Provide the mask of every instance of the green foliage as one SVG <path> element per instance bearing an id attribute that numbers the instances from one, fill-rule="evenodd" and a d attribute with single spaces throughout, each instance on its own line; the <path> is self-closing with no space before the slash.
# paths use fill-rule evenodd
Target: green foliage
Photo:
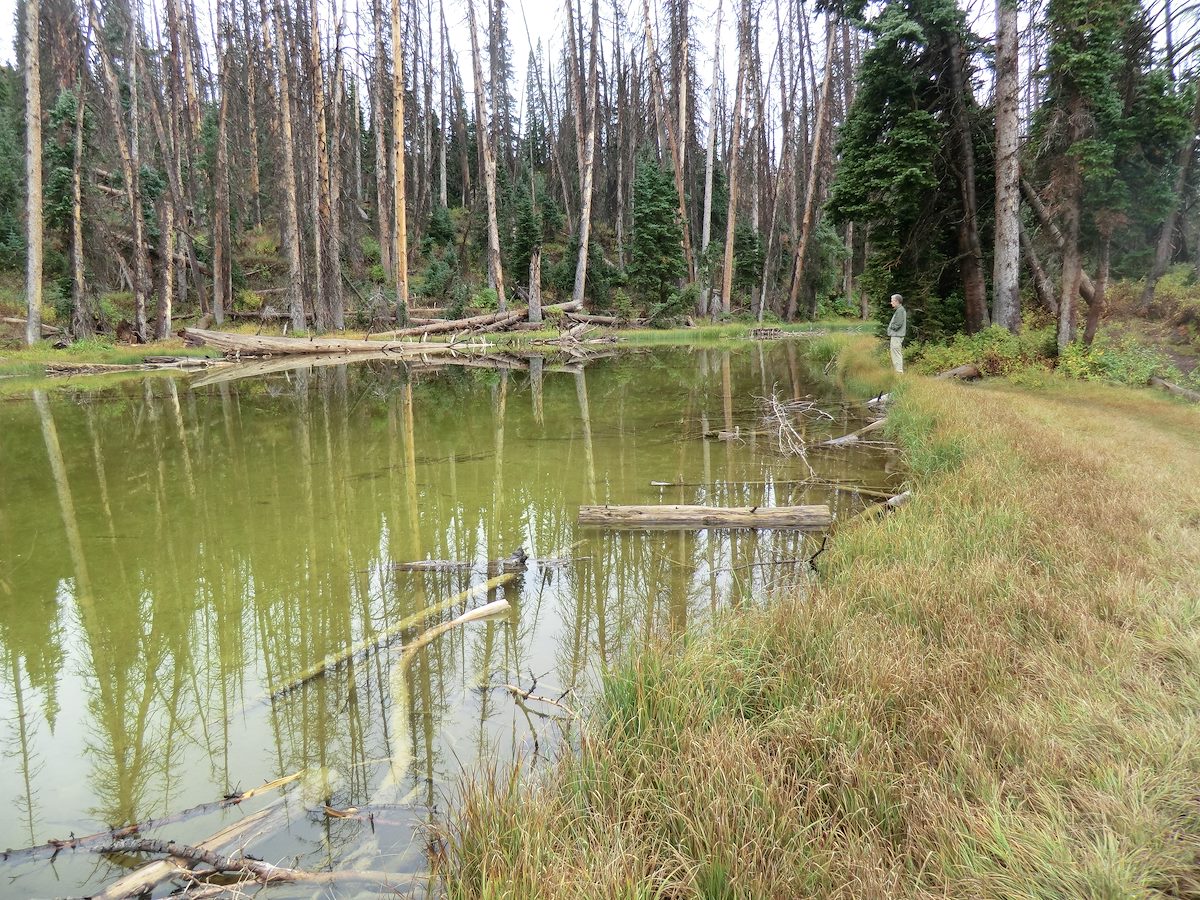
<path id="1" fill-rule="evenodd" d="M 870 252 L 859 284 L 875 302 L 881 320 L 890 314 L 883 299 L 898 291 L 928 337 L 958 331 L 964 323 L 962 277 L 958 264 L 957 227 L 963 216 L 952 122 L 961 103 L 965 107 L 975 152 L 980 228 L 986 227 L 992 194 L 990 179 L 991 113 L 976 106 L 972 96 L 956 97 L 949 76 L 952 43 L 966 50 L 965 81 L 972 80 L 972 55 L 980 42 L 968 31 L 963 14 L 951 0 L 907 0 L 887 4 L 865 27 L 873 41 L 862 62 L 857 93 L 839 140 L 840 163 L 831 186 L 828 209 L 833 222 L 868 224 L 871 230 Z M 855 1 L 833 5 L 850 16 L 862 18 L 864 3 Z"/>
<path id="2" fill-rule="evenodd" d="M 23 127 L 21 123 L 24 109 L 21 76 L 15 66 L 1 66 L 0 71 L 0 268 L 18 268 L 23 264 L 25 249 L 23 230 L 24 178 Z"/>
<path id="3" fill-rule="evenodd" d="M 445 297 L 455 277 L 455 273 L 446 258 L 433 257 L 417 276 L 414 286 L 415 293 L 423 297 L 433 299 L 440 299 Z"/>
<path id="4" fill-rule="evenodd" d="M 761 282 L 765 257 L 765 249 L 761 235 L 745 222 L 740 221 L 735 224 L 734 245 L 734 264 L 733 287 L 734 291 L 752 292 L 757 284 Z"/>
<path id="5" fill-rule="evenodd" d="M 973 335 L 957 334 L 948 344 L 919 344 L 912 352 L 913 368 L 922 373 L 933 374 L 970 363 L 978 365 L 983 374 L 990 376 L 1006 376 L 1030 368 L 1048 368 L 1052 363 L 1056 348 L 1054 327 L 1039 329 L 1027 328 L 1015 335 L 1000 326 L 992 326 Z"/>
<path id="6" fill-rule="evenodd" d="M 471 293 L 469 288 L 463 281 L 456 281 L 450 293 L 450 300 L 445 309 L 447 319 L 459 319 L 464 317 L 468 305 L 471 299 Z"/>
<path id="7" fill-rule="evenodd" d="M 686 274 L 686 266 L 682 249 L 682 228 L 679 222 L 673 176 L 648 154 L 642 154 L 638 161 L 633 190 L 633 223 L 631 240 L 629 273 L 632 285 L 640 292 L 648 305 L 664 309 L 673 305 L 668 301 L 673 288 Z"/>
<path id="8" fill-rule="evenodd" d="M 527 280 L 533 250 L 542 242 L 542 223 L 541 216 L 535 208 L 528 191 L 523 184 L 514 189 L 513 235 L 508 247 L 508 264 L 514 281 L 523 282 Z"/>
<path id="9" fill-rule="evenodd" d="M 1058 363 L 1059 371 L 1071 377 L 1092 381 L 1106 381 L 1135 386 L 1144 385 L 1154 376 L 1174 380 L 1181 377 L 1179 371 L 1167 356 L 1158 351 L 1127 338 L 1115 343 L 1099 336 L 1089 348 L 1078 342 L 1071 343 L 1061 352 Z"/>
<path id="10" fill-rule="evenodd" d="M 495 311 L 498 307 L 498 295 L 495 289 L 489 287 L 485 287 L 475 293 L 471 301 L 471 305 L 475 308 L 483 312 Z"/>
<path id="11" fill-rule="evenodd" d="M 378 240 L 373 235 L 364 235 L 361 239 L 360 244 L 365 262 L 370 265 L 379 263 L 381 259 L 381 248 Z"/>
<path id="12" fill-rule="evenodd" d="M 454 224 L 448 208 L 438 205 L 431 212 L 429 224 L 425 233 L 426 237 L 436 246 L 446 247 L 452 245 L 455 235 Z"/>

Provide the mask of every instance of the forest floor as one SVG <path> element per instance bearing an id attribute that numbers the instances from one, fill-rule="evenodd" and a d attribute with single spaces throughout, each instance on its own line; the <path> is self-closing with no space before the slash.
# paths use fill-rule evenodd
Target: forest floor
<path id="1" fill-rule="evenodd" d="M 492 770 L 469 781 L 442 826 L 438 867 L 451 897 L 1063 897 L 1200 896 L 1200 758 L 1194 718 L 1200 702 L 1200 410 L 1151 391 L 1050 378 L 1025 388 L 998 379 L 971 386 L 907 375 L 895 389 L 887 429 L 911 468 L 912 500 L 886 517 L 863 516 L 841 526 L 809 592 L 727 615 L 705 634 L 644 651 L 606 676 L 577 747 L 529 782 Z M 873 340 L 851 337 L 814 341 L 816 353 L 837 352 L 838 375 L 864 394 L 889 379 Z"/>

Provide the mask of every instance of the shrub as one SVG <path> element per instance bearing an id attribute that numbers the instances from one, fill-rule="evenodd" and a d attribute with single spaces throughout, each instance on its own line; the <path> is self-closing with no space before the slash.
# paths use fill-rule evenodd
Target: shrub
<path id="1" fill-rule="evenodd" d="M 498 296 L 495 289 L 488 287 L 482 289 L 475 294 L 470 302 L 472 306 L 482 311 L 495 311 L 498 307 Z"/>
<path id="2" fill-rule="evenodd" d="M 1032 367 L 1049 367 L 1054 353 L 1055 342 L 1053 329 L 1028 329 L 1015 335 L 1000 326 L 992 326 L 973 335 L 958 334 L 947 344 L 930 344 L 918 345 L 913 354 L 913 368 L 927 375 L 970 363 L 978 365 L 983 374 L 991 376 L 1008 375 Z"/>
<path id="3" fill-rule="evenodd" d="M 1144 385 L 1154 376 L 1175 380 L 1181 377 L 1178 369 L 1167 356 L 1151 348 L 1140 345 L 1129 337 L 1115 344 L 1101 337 L 1096 339 L 1090 348 L 1078 343 L 1072 343 L 1059 355 L 1058 366 L 1059 371 L 1071 377 L 1092 381 L 1107 381 L 1129 385 Z"/>

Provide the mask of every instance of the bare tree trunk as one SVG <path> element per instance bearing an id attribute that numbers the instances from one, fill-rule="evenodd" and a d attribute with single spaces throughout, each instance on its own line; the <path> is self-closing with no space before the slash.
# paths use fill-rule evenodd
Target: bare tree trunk
<path id="1" fill-rule="evenodd" d="M 342 114 L 344 90 L 343 79 L 343 57 L 340 45 L 340 27 L 334 41 L 334 71 L 331 95 L 331 135 L 327 168 L 328 180 L 323 185 L 326 191 L 328 239 L 327 296 L 330 307 L 332 328 L 338 331 L 345 330 L 345 309 L 341 278 L 342 274 L 341 256 L 342 226 L 341 218 L 343 173 L 342 136 L 343 121 Z"/>
<path id="2" fill-rule="evenodd" d="M 76 106 L 74 126 L 71 190 L 72 194 L 71 229 L 72 313 L 71 331 L 76 339 L 90 335 L 94 329 L 93 316 L 88 304 L 85 277 L 82 214 L 82 182 L 84 139 L 84 121 L 86 106 L 84 99 L 84 74 L 88 43 L 85 39 L 83 53 L 85 62 L 81 65 L 76 87 Z"/>
<path id="3" fill-rule="evenodd" d="M 1053 287 L 1037 256 L 1036 251 L 1023 225 L 1018 221 L 1020 248 L 1034 281 L 1035 292 L 1039 301 L 1047 311 L 1057 319 L 1058 313 L 1058 303 L 1054 296 Z"/>
<path id="4" fill-rule="evenodd" d="M 41 324 L 43 244 L 42 160 L 40 69 L 39 39 L 40 35 L 40 0 L 26 0 L 25 15 L 25 113 L 26 135 L 26 230 L 27 237 L 26 286 L 27 314 L 25 336 L 25 343 L 30 346 L 41 338 Z"/>
<path id="5" fill-rule="evenodd" d="M 664 126 L 668 148 L 672 159 L 679 214 L 682 230 L 682 240 L 688 279 L 695 279 L 695 262 L 691 242 L 690 219 L 687 209 L 683 167 L 683 159 L 680 140 L 670 116 L 663 113 L 666 98 L 656 53 L 648 0 L 642 0 L 645 23 L 646 62 L 650 72 L 652 93 L 658 121 Z"/>
<path id="6" fill-rule="evenodd" d="M 799 291 L 804 277 L 807 252 L 815 225 L 820 163 L 828 132 L 831 126 L 830 103 L 832 92 L 832 52 L 835 22 L 831 16 L 827 16 L 826 39 L 827 59 L 818 108 L 813 142 L 810 153 L 808 178 L 804 210 L 794 258 L 786 317 L 789 321 L 795 318 L 798 307 Z"/>
<path id="7" fill-rule="evenodd" d="M 1106 289 L 1109 278 L 1112 231 L 1111 225 L 1104 224 L 1101 228 L 1101 241 L 1098 274 L 1093 302 L 1089 305 L 1083 341 L 1084 345 L 1091 347 L 1104 311 Z"/>
<path id="8" fill-rule="evenodd" d="M 257 111 L 257 67 L 251 59 L 252 42 L 250 25 L 248 0 L 243 0 L 243 24 L 246 60 L 247 120 L 248 181 L 254 225 L 258 228 L 262 226 L 260 167 L 258 144 Z"/>
<path id="9" fill-rule="evenodd" d="M 1057 334 L 1057 344 L 1061 352 L 1075 337 L 1075 299 L 1078 293 L 1081 276 L 1081 265 L 1079 241 L 1082 196 L 1082 180 L 1078 158 L 1075 154 L 1067 153 L 1062 175 L 1063 187 L 1063 206 L 1066 228 L 1062 253 L 1062 273 Z M 1081 137 L 1082 101 L 1077 95 L 1070 99 L 1068 107 L 1068 120 L 1070 124 L 1070 146 L 1074 145 Z"/>
<path id="10" fill-rule="evenodd" d="M 1019 330 L 1021 318 L 1019 286 L 1019 220 L 1020 178 L 1018 158 L 1018 58 L 1018 10 L 1014 0 L 996 0 L 997 33 L 996 38 L 996 173 L 995 234 L 992 317 L 994 322 L 1014 333 Z"/>
<path id="11" fill-rule="evenodd" d="M 213 223 L 213 276 L 214 280 L 213 311 L 215 322 L 219 325 L 223 323 L 226 309 L 232 308 L 232 292 L 230 250 L 230 195 L 228 149 L 228 109 L 231 90 L 229 66 L 229 36 L 220 1 L 216 9 L 219 25 L 217 52 L 220 58 L 219 82 L 220 98 L 216 155 L 215 188 L 215 205 Z"/>
<path id="12" fill-rule="evenodd" d="M 476 87 L 475 94 L 477 138 L 483 163 L 488 216 L 488 256 L 489 286 L 496 291 L 499 311 L 507 308 L 504 288 L 499 239 L 496 194 L 496 164 L 490 140 L 491 129 L 486 100 L 482 88 L 483 80 L 474 5 L 474 0 L 467 0 L 468 22 L 470 33 L 474 80 Z"/>
<path id="13" fill-rule="evenodd" d="M 169 194 L 161 200 L 161 254 L 163 261 L 163 271 L 158 296 L 154 334 L 155 340 L 164 340 L 170 337 L 176 273 L 175 255 L 176 249 L 175 206 L 174 198 Z"/>
<path id="14" fill-rule="evenodd" d="M 723 7 L 722 0 L 718 0 L 714 30 L 712 78 L 710 89 L 709 116 L 702 221 L 701 256 L 705 256 L 711 236 L 712 199 L 717 126 L 717 115 L 718 83 L 720 71 L 721 22 Z"/>
<path id="15" fill-rule="evenodd" d="M 1144 314 L 1148 312 L 1153 302 L 1157 283 L 1165 273 L 1170 261 L 1184 192 L 1192 160 L 1195 155 L 1197 141 L 1200 140 L 1200 91 L 1198 91 L 1191 120 L 1193 133 L 1180 149 L 1176 161 L 1176 171 L 1173 186 L 1173 201 L 1164 220 L 1157 245 L 1153 264 L 1140 299 L 1140 311 Z"/>
<path id="16" fill-rule="evenodd" d="M 136 154 L 133 147 L 137 143 L 126 130 L 120 99 L 122 95 L 120 81 L 103 42 L 96 42 L 107 87 L 106 98 L 112 118 L 125 187 L 126 199 L 129 205 L 133 224 L 133 242 L 134 268 L 131 280 L 135 298 L 135 316 L 134 329 L 140 340 L 145 340 L 145 274 L 148 269 L 144 239 L 144 218 L 138 184 L 138 175 L 136 167 Z M 130 56 L 131 77 L 130 82 L 131 126 L 137 121 L 136 108 L 137 91 L 133 88 L 137 81 L 136 52 Z M 92 32 L 101 33 L 96 17 L 94 3 L 88 3 Z M 136 127 L 132 133 L 136 138 Z"/>
<path id="17" fill-rule="evenodd" d="M 597 125 L 597 70 L 598 50 L 600 38 L 598 0 L 592 0 L 591 42 L 588 77 L 586 118 L 587 128 L 584 145 L 581 191 L 581 208 L 579 230 L 579 245 L 572 302 L 583 302 L 585 288 L 590 234 L 593 188 L 595 148 Z"/>
<path id="18" fill-rule="evenodd" d="M 1045 231 L 1060 254 L 1064 252 L 1066 245 L 1066 239 L 1062 232 L 1052 219 L 1049 212 L 1034 188 L 1023 177 L 1020 184 L 1021 192 L 1038 220 L 1039 224 Z M 1093 300 L 1094 294 L 1094 287 L 1088 274 L 1081 269 L 1079 280 L 1079 293 L 1089 305 Z"/>
<path id="19" fill-rule="evenodd" d="M 291 326 L 294 331 L 304 330 L 306 323 L 302 293 L 302 281 L 297 179 L 291 117 L 291 95 L 289 69 L 286 47 L 286 33 L 280 0 L 275 0 L 273 10 L 276 34 L 276 48 L 279 85 L 278 109 L 280 137 L 283 153 L 283 176 L 285 192 L 285 222 L 288 229 L 282 239 L 286 243 L 289 267 L 287 293 Z"/>
<path id="20" fill-rule="evenodd" d="M 408 279 L 405 150 L 404 95 L 404 66 L 399 0 L 391 0 L 391 24 L 393 75 L 392 82 L 393 110 L 393 191 L 395 199 L 395 214 L 393 222 L 394 257 L 397 312 L 397 324 L 401 326 L 407 321 L 408 299 Z"/>
<path id="21" fill-rule="evenodd" d="M 730 146 L 728 156 L 729 171 L 727 216 L 722 279 L 721 308 L 724 314 L 731 313 L 731 302 L 734 259 L 734 238 L 736 225 L 739 145 L 741 138 L 743 94 L 748 55 L 747 51 L 750 11 L 750 0 L 742 0 L 738 33 L 738 68 L 736 81 Z"/>
<path id="22" fill-rule="evenodd" d="M 375 146 L 375 167 L 377 234 L 380 251 L 380 263 L 384 272 L 392 273 L 392 233 L 389 212 L 388 156 L 386 144 L 384 101 L 386 80 L 381 0 L 372 0 L 374 31 L 374 70 L 372 82 L 372 118 Z"/>
<path id="23" fill-rule="evenodd" d="M 541 273 L 541 244 L 534 246 L 531 254 L 529 276 L 529 290 L 528 321 L 532 323 L 538 323 L 542 322 Z"/>
<path id="24" fill-rule="evenodd" d="M 439 39 L 439 65 L 440 99 L 439 109 L 440 114 L 439 177 L 439 202 L 443 208 L 448 207 L 447 184 L 447 156 L 448 134 L 448 118 L 446 112 L 446 34 L 443 26 L 440 30 Z M 443 3 L 439 0 L 439 13 L 441 21 L 444 22 L 444 10 Z"/>
<path id="25" fill-rule="evenodd" d="M 989 318 L 983 269 L 983 255 L 978 229 L 974 152 L 967 107 L 970 88 L 964 76 L 965 54 L 954 30 L 947 30 L 947 47 L 951 85 L 953 93 L 951 124 L 956 139 L 959 162 L 957 168 L 963 211 L 959 232 L 962 273 L 966 311 L 966 325 L 968 332 L 976 332 L 988 326 Z"/>

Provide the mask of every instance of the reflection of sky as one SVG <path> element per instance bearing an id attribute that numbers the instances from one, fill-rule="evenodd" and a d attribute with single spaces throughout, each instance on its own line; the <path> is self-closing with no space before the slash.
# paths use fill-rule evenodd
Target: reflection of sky
<path id="1" fill-rule="evenodd" d="M 51 733 L 45 692 L 20 675 L 27 723 L 24 745 L 8 724 L 15 721 L 12 668 L 0 668 L 0 719 L 6 757 L 0 772 L 0 797 L 18 802 L 26 793 L 21 753 L 28 748 L 36 839 L 171 813 L 306 767 L 326 767 L 333 775 L 266 846 L 288 855 L 318 852 L 325 826 L 318 808 L 382 804 L 374 837 L 360 821 L 333 822 L 331 859 L 346 860 L 369 840 L 398 872 L 423 864 L 412 826 L 450 789 L 461 766 L 530 752 L 529 724 L 537 729 L 543 754 L 560 739 L 558 723 L 519 711 L 501 686 L 539 684 L 536 692 L 578 706 L 583 688 L 633 644 L 684 628 L 713 609 L 758 599 L 795 566 L 772 567 L 770 559 L 804 559 L 813 549 L 802 535 L 784 532 L 611 534 L 576 530 L 575 509 L 584 502 L 705 502 L 730 505 L 826 501 L 828 491 L 779 483 L 801 475 L 758 430 L 755 395 L 773 383 L 784 394 L 812 393 L 793 345 L 777 344 L 768 352 L 657 352 L 595 363 L 582 375 L 548 371 L 543 380 L 544 426 L 535 422 L 531 375 L 471 370 L 421 374 L 410 389 L 392 364 L 295 371 L 192 389 L 161 379 L 124 383 L 95 394 L 69 387 L 44 406 L 13 402 L 0 407 L 0 445 L 9 464 L 0 505 L 0 546 L 20 548 L 0 565 L 0 658 L 26 668 L 41 639 L 65 657 L 46 674 L 59 707 Z M 268 694 L 318 662 L 488 578 L 488 564 L 523 546 L 533 559 L 521 582 L 408 626 L 385 652 L 360 656 L 270 703 Z M 399 648 L 430 625 L 503 595 L 513 606 L 508 618 L 465 626 L 436 640 L 401 668 Z M 88 887 L 94 858 L 81 854 L 57 861 L 64 888 L 40 865 L 22 865 L 19 895 L 77 893 Z M 818 463 L 828 477 L 883 483 L 878 458 L 841 450 Z M 422 559 L 469 560 L 475 569 L 405 572 L 391 564 Z M 170 839 L 197 840 L 217 829 L 219 816 L 207 816 L 171 829 Z M 21 638 L 14 624 L 31 609 L 47 609 L 55 627 Z M 30 844 L 28 820 L 0 821 L 0 847 Z M 730 420 L 747 435 L 737 444 L 704 440 L 703 429 Z M 91 590 L 81 595 L 71 562 L 82 552 Z M 840 516 L 857 510 L 852 494 L 831 498 Z M 78 539 L 67 541 L 63 509 L 73 510 Z M 62 467 L 47 463 L 51 444 L 62 449 Z"/>

